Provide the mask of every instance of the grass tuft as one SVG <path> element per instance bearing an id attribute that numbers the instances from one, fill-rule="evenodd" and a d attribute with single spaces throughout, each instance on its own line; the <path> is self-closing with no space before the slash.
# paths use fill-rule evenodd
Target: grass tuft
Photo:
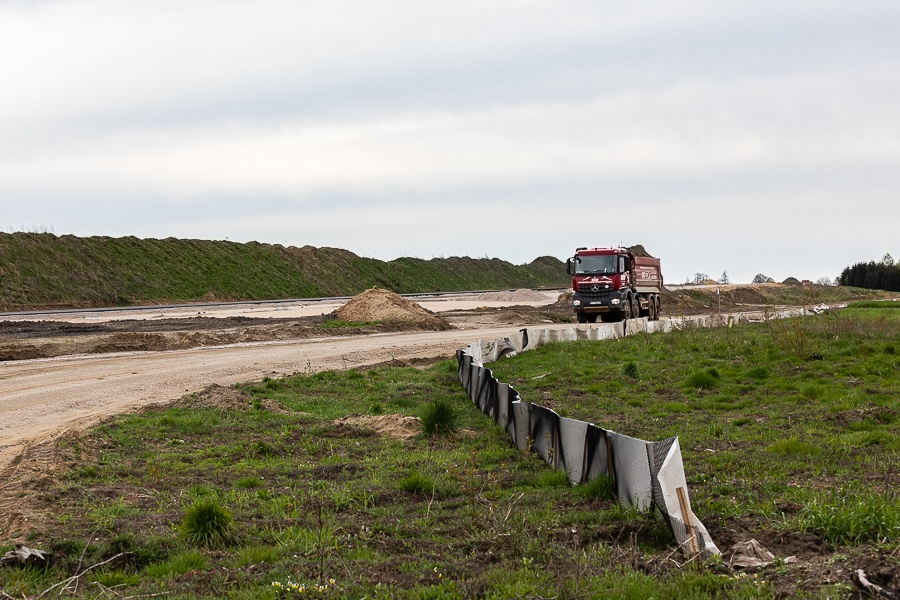
<path id="1" fill-rule="evenodd" d="M 256 456 L 264 458 L 270 458 L 277 455 L 277 451 L 270 445 L 263 441 L 258 440 L 253 443 L 253 452 Z"/>
<path id="2" fill-rule="evenodd" d="M 762 366 L 756 366 L 748 371 L 747 375 L 751 378 L 758 381 L 762 381 L 769 377 L 769 370 Z"/>
<path id="3" fill-rule="evenodd" d="M 602 500 L 615 501 L 616 497 L 616 485 L 614 477 L 606 475 L 599 475 L 594 479 L 582 485 L 576 487 L 574 490 L 578 495 L 587 500 Z"/>
<path id="4" fill-rule="evenodd" d="M 703 371 L 694 371 L 688 376 L 683 385 L 686 389 L 695 390 L 710 390 L 717 386 L 719 381 L 719 373 L 714 369 L 708 369 Z"/>
<path id="5" fill-rule="evenodd" d="M 558 469 L 542 471 L 534 481 L 533 487 L 540 489 L 548 489 L 560 487 L 569 486 L 570 484 L 567 473 L 566 471 Z"/>
<path id="6" fill-rule="evenodd" d="M 400 480 L 398 484 L 399 489 L 414 494 L 429 495 L 435 492 L 436 487 L 436 483 L 434 479 L 418 472 L 414 472 Z"/>
<path id="7" fill-rule="evenodd" d="M 439 400 L 426 405 L 421 417 L 424 434 L 431 435 L 447 435 L 455 433 L 458 428 L 458 418 L 454 409 L 447 401 Z"/>
<path id="8" fill-rule="evenodd" d="M 187 541 L 199 545 L 212 546 L 226 543 L 229 539 L 229 532 L 232 521 L 231 514 L 215 500 L 203 498 L 196 501 L 187 511 L 182 521 L 181 532 Z"/>

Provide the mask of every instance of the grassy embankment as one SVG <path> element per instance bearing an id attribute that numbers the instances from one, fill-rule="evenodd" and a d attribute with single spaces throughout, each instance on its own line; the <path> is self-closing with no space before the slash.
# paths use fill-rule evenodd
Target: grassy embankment
<path id="1" fill-rule="evenodd" d="M 709 330 L 688 330 L 616 341 L 555 344 L 491 365 L 500 380 L 512 382 L 524 397 L 576 418 L 644 439 L 680 436 L 694 509 L 719 544 L 757 537 L 780 558 L 759 573 L 743 574 L 715 561 L 682 567 L 670 533 L 656 515 L 623 512 L 613 501 L 608 480 L 574 488 L 536 457 L 518 454 L 508 437 L 472 406 L 456 379 L 456 363 L 447 360 L 423 370 L 384 367 L 363 371 L 306 373 L 239 386 L 243 405 L 231 408 L 198 408 L 187 399 L 176 406 L 117 418 L 84 436 L 67 440 L 59 452 L 73 470 L 42 497 L 53 509 L 53 523 L 32 535 L 28 545 L 53 551 L 56 559 L 50 570 L 0 568 L 0 588 L 9 597 L 32 597 L 60 581 L 117 556 L 80 577 L 76 595 L 93 597 L 107 588 L 122 596 L 272 598 L 299 595 L 289 584 L 306 585 L 305 597 L 460 597 L 769 598 L 777 592 L 793 597 L 839 597 L 849 592 L 849 572 L 861 565 L 890 572 L 900 541 L 900 433 L 900 311 L 888 302 L 881 308 L 847 308 L 835 314 Z M 396 441 L 333 421 L 352 413 L 422 415 L 437 401 L 450 405 L 466 434 Z M 814 555 L 796 547 L 818 541 Z M 786 553 L 799 554 L 799 562 L 785 562 Z"/>
<path id="2" fill-rule="evenodd" d="M 295 298 L 354 295 L 374 285 L 403 293 L 530 287 L 562 287 L 568 284 L 563 263 L 553 257 L 541 257 L 527 265 L 516 265 L 497 259 L 458 257 L 429 259 L 403 258 L 387 262 L 358 256 L 347 250 L 216 241 L 58 236 L 52 234 L 0 233 L 0 311 L 10 311 L 40 308 L 91 307 L 174 302 Z"/>

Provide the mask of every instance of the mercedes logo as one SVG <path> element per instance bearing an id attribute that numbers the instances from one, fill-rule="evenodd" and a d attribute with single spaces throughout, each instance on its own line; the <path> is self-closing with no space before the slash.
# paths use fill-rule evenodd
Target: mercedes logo
<path id="1" fill-rule="evenodd" d="M 596 285 L 596 284 L 591 287 L 591 291 L 596 292 L 598 292 L 600 289 L 599 285 Z"/>

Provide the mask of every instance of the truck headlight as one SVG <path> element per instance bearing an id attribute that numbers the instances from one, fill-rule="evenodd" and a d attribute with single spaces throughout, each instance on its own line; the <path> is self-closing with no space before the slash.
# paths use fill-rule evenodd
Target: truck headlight
<path id="1" fill-rule="evenodd" d="M 620 299 L 616 298 L 612 298 L 614 299 L 611 299 L 611 304 L 616 305 L 617 305 L 620 303 Z"/>
<path id="2" fill-rule="evenodd" d="M 574 306 L 580 306 L 581 304 L 581 300 L 574 300 L 573 303 Z"/>

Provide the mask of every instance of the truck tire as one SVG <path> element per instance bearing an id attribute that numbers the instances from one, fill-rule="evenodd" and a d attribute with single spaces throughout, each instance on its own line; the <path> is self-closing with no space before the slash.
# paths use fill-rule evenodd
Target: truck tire
<path id="1" fill-rule="evenodd" d="M 649 315 L 648 316 L 650 321 L 654 321 L 658 319 L 658 316 L 656 310 L 656 303 L 654 295 L 650 295 L 648 299 L 648 311 Z"/>
<path id="2" fill-rule="evenodd" d="M 586 314 L 582 311 L 576 311 L 576 318 L 578 323 L 586 323 L 587 321 Z"/>
<path id="3" fill-rule="evenodd" d="M 661 300 L 659 295 L 655 295 L 655 302 L 656 320 L 659 320 L 661 313 Z"/>

